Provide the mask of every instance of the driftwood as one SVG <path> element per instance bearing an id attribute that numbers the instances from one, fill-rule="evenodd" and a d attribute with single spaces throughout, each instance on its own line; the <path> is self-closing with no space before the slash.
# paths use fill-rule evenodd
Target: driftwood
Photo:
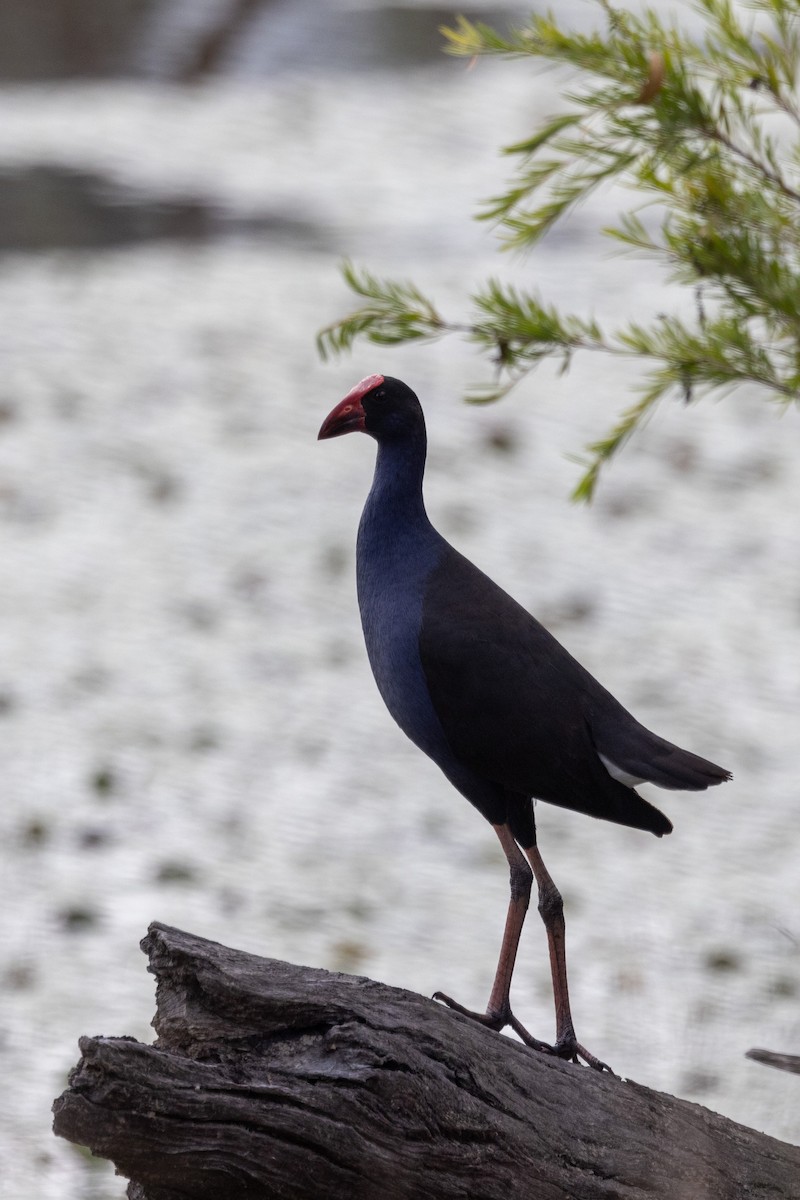
<path id="1" fill-rule="evenodd" d="M 423 997 L 365 979 L 255 957 L 156 923 L 142 944 L 158 982 L 155 1046 L 124 1038 L 85 1038 L 68 1088 L 55 1103 L 55 1132 L 111 1160 L 130 1182 L 130 1200 L 352 1200 L 660 1200 L 785 1200 L 800 1196 L 800 1149 L 764 1136 L 687 1102 L 544 1055 L 486 1029 Z"/>

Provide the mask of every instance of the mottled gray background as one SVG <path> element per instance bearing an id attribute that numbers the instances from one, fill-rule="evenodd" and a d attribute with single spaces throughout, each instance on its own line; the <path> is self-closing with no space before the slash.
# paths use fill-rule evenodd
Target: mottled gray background
<path id="1" fill-rule="evenodd" d="M 125 1184 L 49 1132 L 51 1099 L 62 1090 L 81 1033 L 150 1036 L 154 984 L 136 945 L 153 918 L 263 954 L 354 972 L 483 1007 L 492 978 L 508 893 L 505 865 L 491 830 L 390 723 L 367 671 L 352 581 L 355 532 L 375 453 L 366 438 L 316 444 L 324 414 L 361 376 L 378 370 L 403 376 L 422 396 L 430 423 L 429 509 L 440 529 L 540 617 L 649 726 L 733 768 L 736 781 L 707 795 L 653 794 L 677 826 L 664 841 L 540 805 L 541 852 L 565 896 L 574 1011 L 580 1038 L 620 1073 L 695 1100 L 788 1140 L 799 1138 L 797 1079 L 744 1060 L 746 1048 L 800 1049 L 797 783 L 800 626 L 798 419 L 746 394 L 689 408 L 667 404 L 606 475 L 593 508 L 570 506 L 576 455 L 630 401 L 635 374 L 608 360 L 579 361 L 563 379 L 547 367 L 498 408 L 468 409 L 460 394 L 488 370 L 463 343 L 384 351 L 361 346 L 349 361 L 320 364 L 313 334 L 352 304 L 336 270 L 342 256 L 425 285 L 455 320 L 469 285 L 493 271 L 606 323 L 690 304 L 651 265 L 613 256 L 596 233 L 626 198 L 607 194 L 528 260 L 497 256 L 494 231 L 471 220 L 479 199 L 496 193 L 510 166 L 496 147 L 525 134 L 557 103 L 558 79 L 530 65 L 443 59 L 432 6 L 361 4 L 17 0 L 0 6 L 0 642 L 0 749 L 2 860 L 0 1155 L 5 1186 L 16 1200 L 112 1200 Z M 518 1016 L 541 1037 L 553 1036 L 552 1002 L 543 929 L 532 913 L 512 992 Z"/>

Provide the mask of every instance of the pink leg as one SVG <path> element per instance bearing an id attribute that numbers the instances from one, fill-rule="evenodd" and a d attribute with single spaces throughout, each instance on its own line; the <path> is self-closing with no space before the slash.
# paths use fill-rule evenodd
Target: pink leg
<path id="1" fill-rule="evenodd" d="M 587 1051 L 577 1041 L 572 1020 L 568 989 L 565 940 L 565 927 L 562 898 L 543 862 L 538 847 L 535 845 L 525 851 L 537 883 L 539 900 L 538 907 L 547 933 L 556 1015 L 556 1042 L 553 1052 L 576 1063 L 581 1058 L 590 1066 L 601 1071 L 610 1071 L 609 1067 Z"/>
<path id="2" fill-rule="evenodd" d="M 525 1043 L 538 1050 L 552 1053 L 552 1048 L 529 1034 L 512 1013 L 510 1005 L 510 988 L 520 936 L 529 904 L 532 885 L 532 872 L 507 825 L 493 825 L 509 864 L 511 895 L 495 978 L 485 1013 L 476 1013 L 467 1009 L 442 992 L 436 992 L 433 998 L 441 1001 L 451 1008 L 496 1030 L 510 1025 Z"/>

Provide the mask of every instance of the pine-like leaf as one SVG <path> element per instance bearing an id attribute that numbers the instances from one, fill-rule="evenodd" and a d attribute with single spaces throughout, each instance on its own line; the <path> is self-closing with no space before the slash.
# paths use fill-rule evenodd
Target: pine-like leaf
<path id="1" fill-rule="evenodd" d="M 648 256 L 691 293 L 692 304 L 645 322 L 630 320 L 616 330 L 603 330 L 589 317 L 562 313 L 539 296 L 491 279 L 472 296 L 472 320 L 450 323 L 412 283 L 384 280 L 346 264 L 345 281 L 360 302 L 355 311 L 320 332 L 317 345 L 323 355 L 347 351 L 358 338 L 388 345 L 458 333 L 474 343 L 492 364 L 497 378 L 471 389 L 467 398 L 478 404 L 499 400 L 549 356 L 565 371 L 577 352 L 612 354 L 643 362 L 647 374 L 638 399 L 627 407 L 607 436 L 589 446 L 577 498 L 590 498 L 600 472 L 668 394 L 693 401 L 710 392 L 721 396 L 747 383 L 782 405 L 797 404 L 800 374 L 800 0 L 696 0 L 704 30 L 689 34 L 654 8 L 634 12 L 597 0 L 597 26 L 573 31 L 554 13 L 532 15 L 526 26 L 503 33 L 463 17 L 442 31 L 450 54 L 528 57 L 534 67 L 557 66 L 571 70 L 569 85 L 561 94 L 562 110 L 504 149 L 518 166 L 508 184 L 485 203 L 477 218 L 497 222 L 505 247 L 532 249 L 555 227 L 566 228 L 574 212 L 600 189 L 621 184 L 634 199 L 604 233 L 627 252 Z M 647 223 L 638 214 L 649 204 Z"/>

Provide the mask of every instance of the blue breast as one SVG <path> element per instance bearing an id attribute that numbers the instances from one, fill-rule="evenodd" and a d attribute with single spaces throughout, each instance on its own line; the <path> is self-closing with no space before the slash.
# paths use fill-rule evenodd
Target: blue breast
<path id="1" fill-rule="evenodd" d="M 420 657 L 420 635 L 424 603 L 433 573 L 452 549 L 427 518 L 422 497 L 424 443 L 380 443 L 374 481 L 360 522 L 357 546 L 357 580 L 359 604 L 368 657 L 382 698 L 395 721 L 411 740 L 438 765 L 454 786 L 485 813 L 487 805 L 497 807 L 497 786 L 476 773 L 453 753 L 433 703 Z"/>
<path id="2" fill-rule="evenodd" d="M 419 655 L 419 636 L 426 581 L 440 560 L 446 544 L 427 522 L 402 523 L 388 520 L 380 505 L 367 503 L 359 529 L 357 552 L 357 579 L 359 606 L 368 657 L 381 695 L 392 717 L 414 743 L 444 768 L 452 757 L 430 697 Z"/>

